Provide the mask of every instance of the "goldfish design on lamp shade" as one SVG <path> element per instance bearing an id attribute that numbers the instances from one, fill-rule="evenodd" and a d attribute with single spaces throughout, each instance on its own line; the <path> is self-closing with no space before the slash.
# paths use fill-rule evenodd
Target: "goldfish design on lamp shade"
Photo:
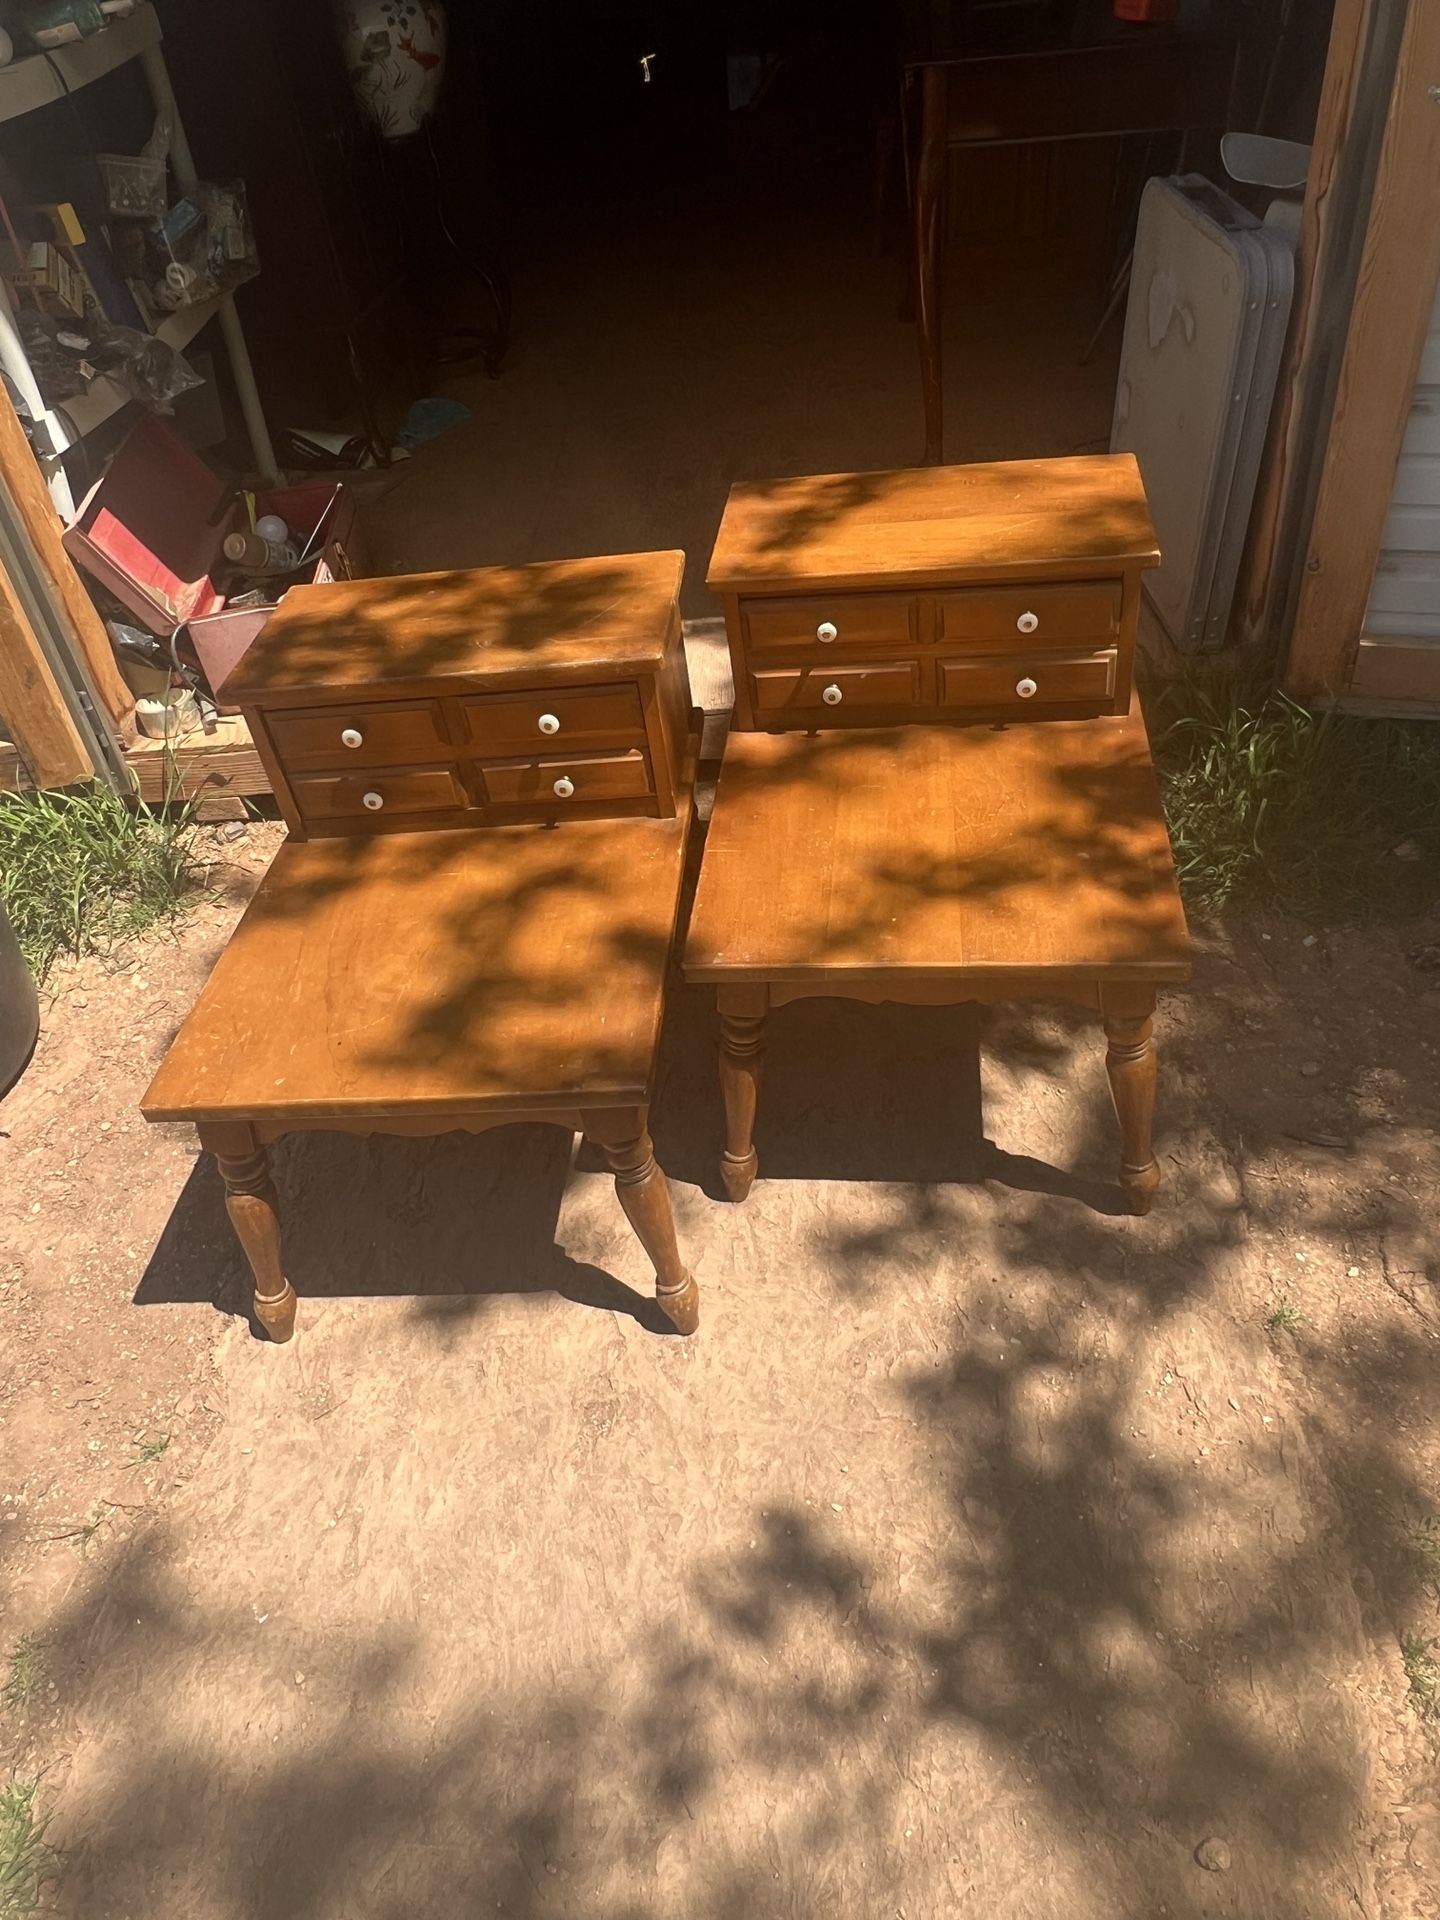
<path id="1" fill-rule="evenodd" d="M 359 104 L 384 138 L 397 141 L 418 132 L 434 109 L 443 78 L 447 43 L 447 19 L 441 0 L 342 0 L 338 13 L 340 37 L 349 78 Z"/>

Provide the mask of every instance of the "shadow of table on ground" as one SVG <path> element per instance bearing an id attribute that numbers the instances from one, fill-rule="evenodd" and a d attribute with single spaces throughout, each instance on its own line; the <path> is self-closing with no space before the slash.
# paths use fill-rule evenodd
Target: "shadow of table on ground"
<path id="1" fill-rule="evenodd" d="M 674 1331 L 650 1299 L 555 1244 L 562 1199 L 571 1171 L 605 1174 L 604 1154 L 558 1127 L 525 1124 L 474 1135 L 456 1132 L 426 1138 L 299 1131 L 275 1143 L 272 1157 L 280 1199 L 287 1271 L 302 1298 L 409 1297 L 438 1318 L 475 1311 L 501 1295 L 556 1293 L 581 1305 L 628 1314 L 650 1331 Z M 816 999 L 784 1008 L 772 1016 L 757 1137 L 764 1180 L 980 1185 L 988 1182 L 1076 1201 L 1102 1216 L 1126 1212 L 1114 1182 L 1002 1150 L 983 1130 L 980 1069 L 982 1032 L 997 1016 L 974 1006 L 925 1008 Z M 672 995 L 651 1122 L 659 1159 L 669 1176 L 719 1199 L 718 1168 L 722 1131 L 713 994 L 683 987 Z M 225 1311 L 248 1314 L 250 1273 L 227 1220 L 221 1181 L 210 1155 L 199 1156 L 135 1292 L 136 1305 L 210 1301 Z M 1018 1024 L 1005 1034 L 1005 1057 L 1038 1074 L 1067 1078 L 1073 1048 Z"/>
<path id="2" fill-rule="evenodd" d="M 1061 1008 L 1065 1037 L 1058 1042 L 1024 1017 L 974 1005 L 926 1007 L 817 998 L 792 1003 L 769 1016 L 756 1138 L 763 1180 L 999 1185 L 1076 1200 L 1100 1215 L 1124 1215 L 1128 1209 L 1118 1184 L 1097 1175 L 1054 1167 L 1028 1155 L 1007 1152 L 985 1135 L 980 1058 L 984 1037 L 1002 1031 L 1005 1058 L 1021 1068 L 1069 1084 L 1073 1074 L 1071 1034 L 1093 1017 Z M 652 1129 L 661 1161 L 671 1178 L 697 1185 L 713 1199 L 724 1199 L 718 1175 L 724 1124 L 717 1070 L 718 1027 L 713 990 L 694 987 L 672 993 L 661 1054 L 662 1074 L 652 1113 Z M 589 1168 L 603 1163 L 587 1143 L 577 1164 Z M 1096 1116 L 1098 1132 L 1110 1122 L 1108 1112 Z"/>
<path id="3" fill-rule="evenodd" d="M 553 1292 L 579 1304 L 629 1314 L 650 1331 L 672 1331 L 654 1303 L 593 1265 L 571 1259 L 554 1241 L 572 1154 L 572 1136 L 548 1125 L 516 1125 L 477 1135 L 453 1132 L 425 1139 L 315 1132 L 291 1134 L 273 1146 L 272 1159 L 280 1197 L 286 1269 L 301 1298 L 414 1298 L 420 1310 L 440 1318 L 476 1311 L 496 1296 Z M 210 1301 L 222 1310 L 249 1315 L 249 1269 L 227 1219 L 222 1184 L 211 1156 L 202 1153 L 183 1189 L 136 1290 L 136 1305 Z"/>

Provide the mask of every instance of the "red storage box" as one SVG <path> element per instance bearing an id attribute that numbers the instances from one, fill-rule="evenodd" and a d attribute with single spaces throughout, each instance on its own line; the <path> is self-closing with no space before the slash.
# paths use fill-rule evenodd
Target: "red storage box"
<path id="1" fill-rule="evenodd" d="M 212 687 L 234 667 L 274 609 L 270 605 L 229 609 L 224 584 L 233 570 L 222 554 L 224 536 L 247 523 L 238 496 L 160 419 L 147 415 L 129 433 L 105 473 L 84 498 L 62 541 L 75 563 L 106 588 L 145 628 L 167 642 L 183 625 Z M 342 484 L 318 480 L 258 492 L 255 512 L 280 514 L 302 547 L 309 537 L 315 551 L 313 568 L 290 583 L 365 576 L 368 568 L 352 493 Z"/>

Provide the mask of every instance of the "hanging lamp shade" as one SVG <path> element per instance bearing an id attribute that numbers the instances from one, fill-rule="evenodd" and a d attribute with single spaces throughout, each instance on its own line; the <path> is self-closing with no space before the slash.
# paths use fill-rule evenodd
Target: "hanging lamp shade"
<path id="1" fill-rule="evenodd" d="M 342 49 L 356 100 L 386 140 L 402 140 L 419 131 L 435 108 L 444 73 L 447 39 L 446 13 L 439 0 L 341 0 L 338 15 Z"/>

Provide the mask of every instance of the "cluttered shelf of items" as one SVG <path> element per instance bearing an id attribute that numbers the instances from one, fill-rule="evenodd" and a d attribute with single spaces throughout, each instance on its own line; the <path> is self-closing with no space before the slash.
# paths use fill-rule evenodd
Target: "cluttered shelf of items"
<path id="1" fill-rule="evenodd" d="M 280 485 L 232 295 L 260 270 L 241 182 L 198 179 L 162 55 L 160 23 L 152 7 L 129 0 L 38 0 L 0 40 L 0 370 L 61 526 L 63 549 L 83 580 L 119 669 L 102 704 L 137 798 L 152 803 L 184 794 L 231 801 L 271 790 L 242 716 L 226 710 L 213 691 L 290 584 L 363 571 L 351 490 L 331 479 Z M 168 419 L 178 398 L 204 384 L 186 353 L 213 319 L 220 321 L 230 378 L 250 439 L 251 470 L 275 484 L 240 488 L 211 468 Z M 0 785 L 17 785 L 23 773 L 16 753 L 0 757 Z M 133 150 L 106 150 L 117 126 L 139 132 Z"/>

